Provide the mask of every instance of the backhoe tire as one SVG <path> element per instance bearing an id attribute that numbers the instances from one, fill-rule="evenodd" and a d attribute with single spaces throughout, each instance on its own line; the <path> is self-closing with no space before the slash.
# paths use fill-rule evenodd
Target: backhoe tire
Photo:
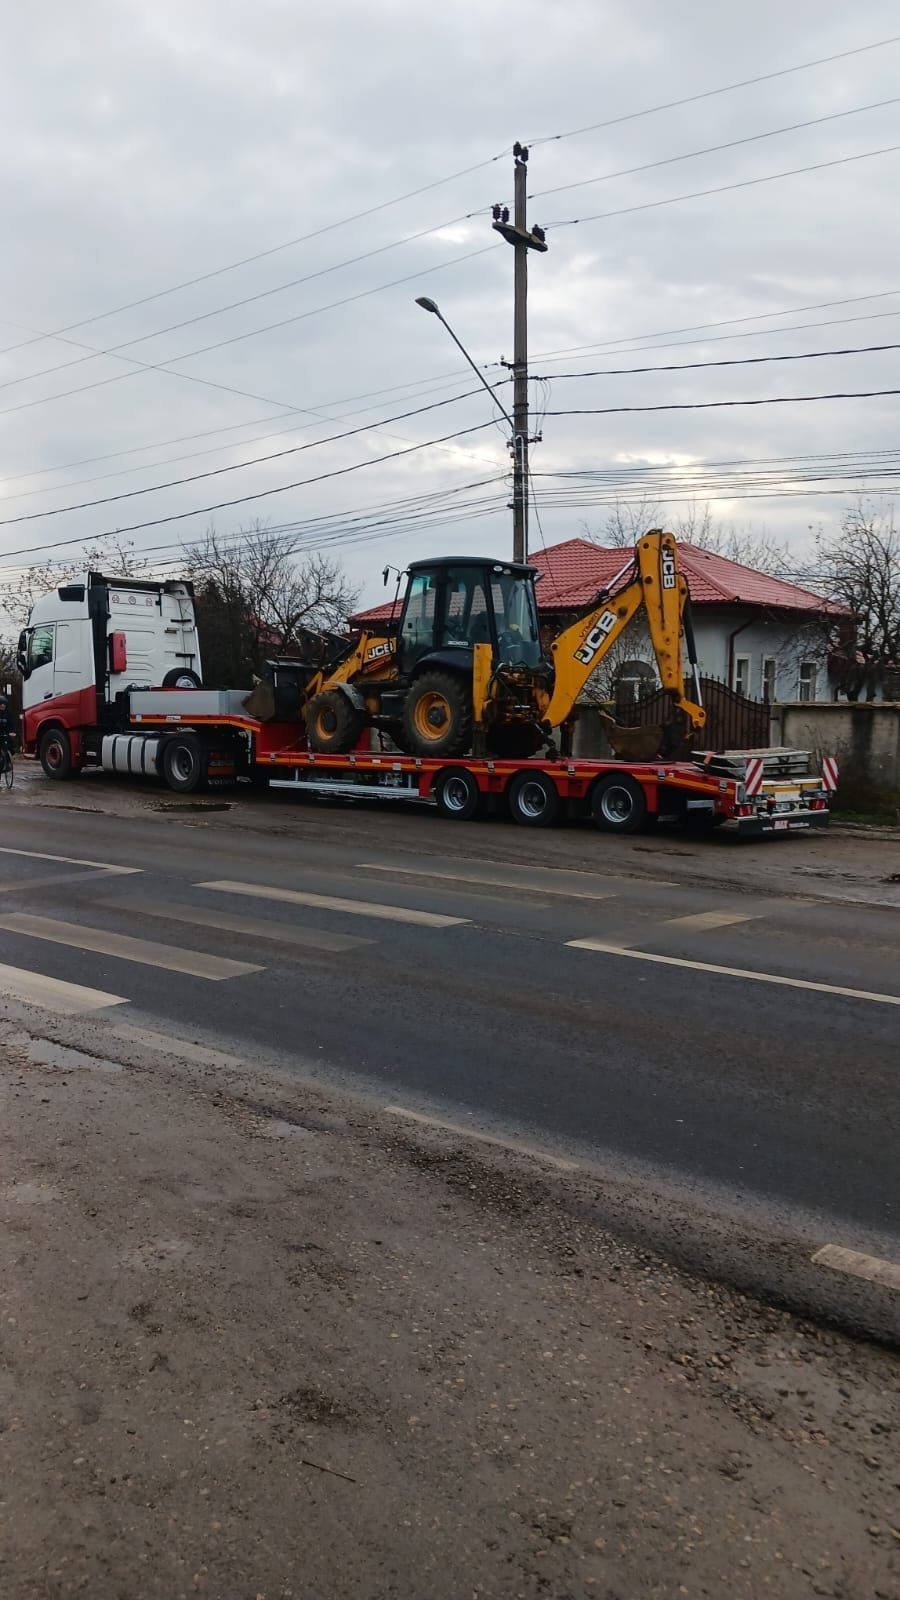
<path id="1" fill-rule="evenodd" d="M 56 780 L 66 780 L 73 774 L 73 761 L 71 743 L 68 732 L 62 728 L 51 728 L 44 732 L 40 739 L 39 748 L 39 758 L 45 775 Z"/>
<path id="2" fill-rule="evenodd" d="M 345 754 L 357 745 L 364 723 L 363 715 L 340 689 L 322 692 L 314 697 L 305 710 L 305 723 L 309 748 L 313 751 L 325 754 Z"/>
<path id="3" fill-rule="evenodd" d="M 549 827 L 558 822 L 562 812 L 562 800 L 556 785 L 547 773 L 537 771 L 533 773 L 521 772 L 514 778 L 508 789 L 508 804 L 512 820 L 521 825 L 533 827 Z"/>
<path id="4" fill-rule="evenodd" d="M 403 738 L 411 753 L 421 757 L 438 757 L 462 755 L 470 750 L 472 738 L 472 709 L 470 687 L 466 679 L 438 670 L 424 672 L 412 685 L 403 706 L 402 726 Z"/>
<path id="5" fill-rule="evenodd" d="M 597 825 L 603 831 L 626 834 L 638 832 L 647 822 L 647 808 L 643 789 L 637 781 L 628 775 L 610 774 L 597 781 L 591 793 L 590 801 L 592 814 Z"/>
<path id="6" fill-rule="evenodd" d="M 490 755 L 499 759 L 528 759 L 536 754 L 544 742 L 539 730 L 530 724 L 520 723 L 510 723 L 491 728 L 487 737 L 488 748 Z"/>
<path id="7" fill-rule="evenodd" d="M 465 767 L 450 767 L 441 772 L 436 779 L 433 790 L 437 808 L 441 816 L 450 820 L 466 821 L 473 820 L 483 812 L 485 799 L 473 774 Z"/>

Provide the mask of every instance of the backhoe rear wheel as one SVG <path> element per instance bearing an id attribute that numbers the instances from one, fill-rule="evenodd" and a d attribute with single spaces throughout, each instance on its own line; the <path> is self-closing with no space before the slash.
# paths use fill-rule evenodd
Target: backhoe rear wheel
<path id="1" fill-rule="evenodd" d="M 411 753 L 424 757 L 462 755 L 470 749 L 472 736 L 472 710 L 470 690 L 467 681 L 450 673 L 435 670 L 425 672 L 414 682 L 405 700 L 402 721 L 403 737 Z"/>
<path id="2" fill-rule="evenodd" d="M 643 789 L 637 781 L 628 775 L 610 774 L 596 783 L 591 793 L 590 801 L 592 813 L 597 826 L 604 831 L 623 833 L 635 833 L 644 825 L 647 815 L 647 807 Z"/>
<path id="3" fill-rule="evenodd" d="M 352 703 L 348 696 L 339 690 L 322 691 L 314 697 L 305 710 L 305 723 L 309 748 L 315 752 L 327 754 L 343 754 L 353 749 L 358 742 L 364 723 L 363 715 Z"/>

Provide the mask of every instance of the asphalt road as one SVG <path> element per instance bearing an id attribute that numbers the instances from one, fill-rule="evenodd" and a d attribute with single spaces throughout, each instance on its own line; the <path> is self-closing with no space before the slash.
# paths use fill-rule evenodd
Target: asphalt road
<path id="1" fill-rule="evenodd" d="M 639 877 L 573 838 L 569 866 L 540 866 L 541 835 L 527 835 L 533 865 L 497 859 L 494 831 L 381 812 L 333 811 L 307 806 L 300 836 L 204 826 L 202 817 L 7 808 L 0 850 L 0 986 L 10 996 L 91 1021 L 155 1031 L 363 1089 L 385 1104 L 529 1146 L 770 1232 L 900 1259 L 900 1179 L 897 1162 L 900 989 L 896 909 L 779 895 L 767 850 L 789 851 L 791 841 L 759 846 L 765 893 L 665 879 L 666 847 L 643 859 Z"/>

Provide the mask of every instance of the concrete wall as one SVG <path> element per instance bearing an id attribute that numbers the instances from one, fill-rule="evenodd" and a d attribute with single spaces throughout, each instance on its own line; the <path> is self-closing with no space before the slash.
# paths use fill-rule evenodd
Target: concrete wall
<path id="1" fill-rule="evenodd" d="M 837 755 L 840 765 L 842 799 L 848 804 L 864 804 L 866 792 L 880 792 L 883 800 L 895 794 L 900 801 L 900 703 L 841 703 L 822 704 L 781 704 L 772 707 L 771 740 L 772 744 L 812 750 L 820 754 Z"/>

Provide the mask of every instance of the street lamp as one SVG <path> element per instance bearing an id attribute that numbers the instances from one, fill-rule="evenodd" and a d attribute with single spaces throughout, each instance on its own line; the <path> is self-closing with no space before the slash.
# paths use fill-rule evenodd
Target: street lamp
<path id="1" fill-rule="evenodd" d="M 425 311 L 436 316 L 443 325 L 480 382 L 492 397 L 514 434 L 516 432 L 513 420 L 502 404 L 493 388 L 486 379 L 442 314 L 436 302 L 428 296 L 416 297 L 415 303 Z"/>

